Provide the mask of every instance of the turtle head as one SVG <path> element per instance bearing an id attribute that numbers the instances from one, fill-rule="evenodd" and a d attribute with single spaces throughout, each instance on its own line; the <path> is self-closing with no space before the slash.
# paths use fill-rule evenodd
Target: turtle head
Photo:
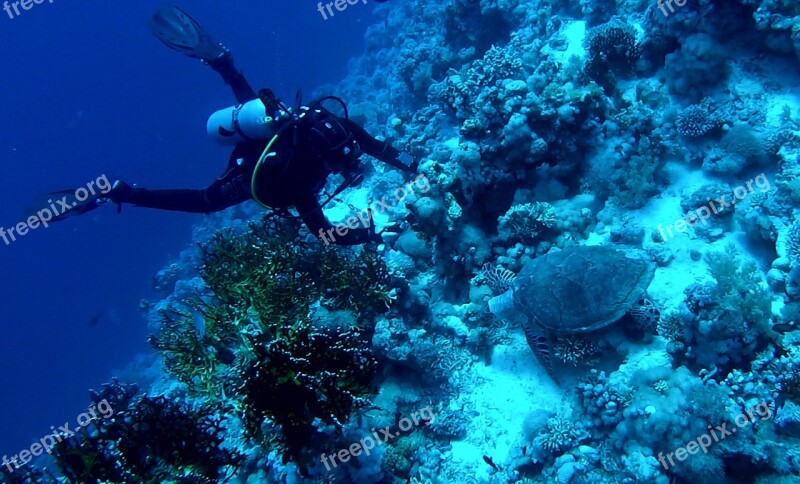
<path id="1" fill-rule="evenodd" d="M 490 298 L 487 305 L 487 312 L 499 318 L 510 316 L 514 310 L 514 302 L 513 289 L 509 289 L 500 295 Z"/>

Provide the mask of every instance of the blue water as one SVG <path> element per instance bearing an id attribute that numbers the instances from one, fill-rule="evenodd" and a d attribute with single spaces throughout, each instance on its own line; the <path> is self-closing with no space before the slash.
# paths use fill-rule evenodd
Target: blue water
<path id="1" fill-rule="evenodd" d="M 103 174 L 152 188 L 200 188 L 211 182 L 223 170 L 229 152 L 205 139 L 205 119 L 211 112 L 234 102 L 230 93 L 213 71 L 164 47 L 147 32 L 147 17 L 163 3 L 149 0 L 123 3 L 96 0 L 56 1 L 35 6 L 12 19 L 0 11 L 0 107 L 0 226 L 7 228 L 21 221 L 26 205 L 42 193 L 86 184 Z M 2 302 L 0 362 L 0 454 L 14 454 L 65 421 L 72 420 L 88 405 L 88 388 L 96 388 L 141 353 L 147 353 L 145 321 L 137 308 L 141 299 L 152 297 L 151 277 L 191 242 L 191 226 L 203 216 L 126 208 L 120 216 L 106 206 L 88 216 L 31 232 L 7 246 L 0 241 Z M 311 4 L 296 2 L 217 2 L 205 0 L 189 4 L 192 15 L 230 48 L 253 86 L 269 86 L 279 95 L 291 100 L 299 87 L 308 93 L 320 84 L 336 82 L 345 75 L 348 59 L 363 50 L 363 36 L 374 5 L 359 5 L 325 22 Z"/>
<path id="2" fill-rule="evenodd" d="M 56 448 L 57 454 L 77 445 L 101 464 L 85 473 L 77 459 L 56 458 L 71 481 L 155 482 L 154 475 L 206 477 L 213 483 L 230 472 L 232 484 L 259 482 L 552 482 L 578 484 L 602 482 L 779 484 L 799 481 L 800 471 L 800 67 L 800 6 L 790 0 L 665 1 L 451 0 L 337 0 L 346 9 L 325 20 L 314 2 L 194 2 L 185 8 L 228 48 L 254 87 L 268 87 L 290 105 L 297 91 L 341 95 L 357 123 L 399 151 L 355 137 L 383 160 L 362 156 L 364 180 L 324 206 L 333 225 L 371 211 L 385 242 L 328 248 L 302 233 L 292 242 L 273 243 L 289 224 L 245 225 L 265 213 L 253 203 L 211 217 L 110 205 L 3 242 L 42 194 L 115 178 L 147 188 L 204 188 L 226 167 L 230 151 L 205 136 L 208 115 L 235 102 L 228 88 L 208 67 L 168 49 L 150 35 L 146 23 L 161 2 L 45 1 L 11 19 L 0 7 L 0 288 L 0 483 L 21 475 L 4 462 L 65 423 L 73 428 L 90 401 L 89 393 L 114 377 L 140 384 L 141 396 L 126 402 L 122 386 L 104 395 L 118 413 Z M 181 272 L 158 293 L 153 276 L 180 260 Z M 320 139 L 309 136 L 305 147 L 335 163 Z M 198 250 L 197 245 L 238 252 L 235 262 Z M 299 134 L 323 114 L 312 113 L 294 126 Z M 196 443 L 188 461 L 174 459 Z M 302 256 L 286 269 L 284 256 Z M 719 437 L 712 429 L 738 430 Z"/>

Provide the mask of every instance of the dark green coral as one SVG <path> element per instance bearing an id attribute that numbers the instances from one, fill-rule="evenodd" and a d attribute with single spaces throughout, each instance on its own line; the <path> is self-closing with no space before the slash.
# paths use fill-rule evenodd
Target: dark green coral
<path id="1" fill-rule="evenodd" d="M 280 430 L 287 457 L 297 458 L 313 432 L 315 420 L 338 425 L 345 423 L 353 410 L 366 402 L 377 366 L 371 352 L 371 328 L 375 314 L 387 311 L 392 293 L 387 265 L 376 251 L 366 248 L 327 247 L 316 241 L 305 241 L 298 237 L 299 224 L 296 220 L 265 217 L 242 233 L 223 231 L 202 247 L 204 261 L 199 271 L 211 294 L 188 301 L 191 310 L 164 312 L 160 334 L 151 337 L 151 343 L 164 356 L 165 368 L 190 386 L 190 390 L 218 396 L 227 395 L 244 419 L 248 435 L 263 443 L 276 440 L 262 429 L 266 423 Z M 357 322 L 346 328 L 322 327 L 312 317 L 317 303 L 329 309 L 352 311 Z M 194 326 L 198 314 L 204 319 L 203 335 Z"/>
<path id="2" fill-rule="evenodd" d="M 113 410 L 112 415 L 94 421 L 84 430 L 56 445 L 52 454 L 56 463 L 68 482 L 93 484 L 102 482 L 121 483 L 179 482 L 214 483 L 227 481 L 242 462 L 242 456 L 237 452 L 222 448 L 223 436 L 221 409 L 218 405 L 198 405 L 193 407 L 188 404 L 171 400 L 163 396 L 143 396 L 134 398 L 135 390 L 115 382 L 106 386 L 101 393 L 94 396 L 97 404 L 98 398 L 105 399 Z"/>
<path id="3" fill-rule="evenodd" d="M 365 397 L 372 391 L 371 384 L 376 374 L 377 366 L 365 335 L 357 331 L 332 328 L 315 328 L 308 322 L 301 322 L 283 329 L 281 337 L 277 337 L 265 344 L 253 344 L 256 355 L 254 364 L 243 371 L 243 383 L 239 391 L 244 400 L 246 430 L 251 437 L 263 438 L 261 427 L 267 417 L 282 428 L 288 456 L 296 457 L 314 432 L 314 419 L 341 427 L 348 419 L 352 411 L 370 403 Z"/>

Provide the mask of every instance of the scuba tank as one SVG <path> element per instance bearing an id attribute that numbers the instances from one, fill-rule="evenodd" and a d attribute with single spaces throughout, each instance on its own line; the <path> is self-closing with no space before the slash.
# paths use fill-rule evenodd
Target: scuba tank
<path id="1" fill-rule="evenodd" d="M 260 140 L 269 141 L 278 130 L 275 116 L 280 116 L 281 112 L 270 109 L 270 115 L 267 114 L 267 109 L 263 99 L 259 98 L 244 103 L 222 109 L 212 113 L 207 122 L 207 133 L 218 143 L 224 145 L 235 145 L 245 141 Z"/>

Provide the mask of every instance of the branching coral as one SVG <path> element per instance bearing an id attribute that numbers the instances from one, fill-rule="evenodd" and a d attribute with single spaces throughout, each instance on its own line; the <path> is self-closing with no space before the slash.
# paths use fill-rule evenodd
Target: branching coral
<path id="1" fill-rule="evenodd" d="M 220 389 L 218 385 L 219 381 L 215 381 L 215 373 L 219 364 L 232 364 L 236 355 L 228 348 L 235 347 L 234 343 L 242 342 L 234 324 L 235 314 L 229 306 L 207 304 L 199 297 L 190 302 L 197 312 L 181 311 L 174 309 L 165 309 L 160 311 L 161 323 L 158 334 L 148 336 L 148 343 L 163 356 L 165 370 L 189 386 L 190 391 L 198 390 L 208 394 L 218 394 Z"/>
<path id="2" fill-rule="evenodd" d="M 364 397 L 370 393 L 372 380 L 376 373 L 377 365 L 364 335 L 356 331 L 345 331 L 333 328 L 316 329 L 308 322 L 299 322 L 276 329 L 276 336 L 264 345 L 253 341 L 254 361 L 252 365 L 243 369 L 239 391 L 244 401 L 245 409 L 244 421 L 247 432 L 251 437 L 264 438 L 261 428 L 266 418 L 281 426 L 288 452 L 283 458 L 301 458 L 300 452 L 314 433 L 314 419 L 341 427 L 348 419 L 353 410 L 364 406 L 369 402 Z"/>
<path id="3" fill-rule="evenodd" d="M 764 141 L 764 147 L 768 154 L 772 156 L 776 156 L 784 146 L 789 146 L 795 149 L 800 145 L 800 135 L 789 129 L 781 129 L 769 134 Z"/>
<path id="4" fill-rule="evenodd" d="M 762 276 L 753 261 L 737 254 L 732 246 L 725 251 L 713 252 L 706 256 L 710 271 L 716 282 L 712 285 L 693 285 L 686 289 L 687 305 L 693 316 L 684 327 L 683 339 L 678 344 L 668 347 L 677 364 L 685 364 L 695 371 L 716 367 L 722 377 L 734 368 L 748 368 L 758 353 L 777 340 L 777 334 L 772 330 L 771 311 L 771 298 L 769 292 L 764 286 Z"/>
<path id="5" fill-rule="evenodd" d="M 367 320 L 376 314 L 385 312 L 391 300 L 390 280 L 389 271 L 383 259 L 376 251 L 367 249 L 361 251 L 355 256 L 328 248 L 319 255 L 318 283 L 323 293 L 324 301 L 334 309 L 343 309 L 352 310 L 361 320 Z"/>
<path id="6" fill-rule="evenodd" d="M 162 396 L 150 397 L 146 395 L 134 400 L 130 387 L 116 383 L 104 387 L 94 398 L 103 397 L 112 403 L 113 414 L 106 418 L 93 421 L 85 431 L 56 444 L 53 455 L 59 468 L 70 482 L 92 483 L 105 482 L 113 483 L 187 481 L 198 483 L 227 482 L 243 459 L 237 452 L 221 448 L 223 427 L 220 406 L 203 405 L 193 408 L 186 404 L 176 402 Z"/>
<path id="7" fill-rule="evenodd" d="M 600 355 L 600 349 L 597 341 L 590 337 L 578 335 L 570 335 L 570 336 L 558 338 L 553 348 L 554 355 L 563 362 L 575 366 L 591 364 Z"/>
<path id="8" fill-rule="evenodd" d="M 678 312 L 669 312 L 661 316 L 657 328 L 658 335 L 663 337 L 668 341 L 681 341 L 684 337 L 684 320 Z"/>
<path id="9" fill-rule="evenodd" d="M 535 202 L 523 204 L 513 205 L 504 215 L 499 218 L 499 227 L 501 232 L 511 241 L 520 241 L 527 244 L 531 244 L 535 242 L 547 231 L 556 228 L 557 224 L 556 214 L 554 208 L 549 203 L 543 202 Z"/>
<path id="10" fill-rule="evenodd" d="M 548 419 L 544 431 L 534 439 L 534 443 L 549 454 L 556 456 L 573 447 L 579 444 L 581 440 L 585 435 L 570 419 L 556 416 Z"/>
<path id="11" fill-rule="evenodd" d="M 679 115 L 676 122 L 676 127 L 679 134 L 688 138 L 697 138 L 702 136 L 719 126 L 719 120 L 710 109 L 709 103 L 705 102 L 692 105 L 683 110 Z"/>
<path id="12" fill-rule="evenodd" d="M 323 303 L 334 309 L 353 310 L 363 327 L 376 314 L 387 310 L 392 295 L 387 267 L 382 259 L 373 251 L 364 250 L 355 255 L 349 251 L 292 241 L 297 229 L 297 222 L 266 217 L 259 223 L 254 223 L 242 234 L 219 232 L 203 249 L 202 277 L 213 295 L 206 297 L 196 296 L 184 302 L 186 309 L 167 309 L 161 311 L 162 322 L 157 334 L 150 336 L 149 342 L 164 358 L 166 370 L 195 390 L 218 394 L 228 379 L 217 371 L 220 364 L 232 365 L 238 356 L 251 355 L 250 341 L 244 335 L 254 336 L 258 339 L 275 337 L 277 330 L 308 319 L 312 303 L 322 298 Z"/>
<path id="13" fill-rule="evenodd" d="M 297 221 L 266 217 L 242 233 L 220 232 L 203 249 L 202 276 L 211 294 L 182 302 L 188 309 L 163 311 L 160 332 L 149 340 L 164 358 L 166 370 L 188 384 L 190 391 L 200 391 L 220 397 L 234 395 L 231 404 L 243 414 L 248 434 L 266 444 L 282 438 L 286 451 L 284 459 L 301 457 L 303 447 L 315 430 L 315 420 L 340 426 L 346 423 L 352 411 L 365 403 L 377 367 L 370 349 L 371 321 L 377 313 L 386 311 L 396 293 L 389 288 L 390 278 L 385 262 L 376 252 L 365 249 L 355 254 L 350 249 L 326 248 L 321 244 L 296 242 Z M 348 327 L 316 327 L 312 319 L 312 305 L 317 301 L 331 309 L 352 311 L 359 320 Z M 275 437 L 266 438 L 261 426 L 275 428 Z"/>
<path id="14" fill-rule="evenodd" d="M 432 85 L 429 94 L 432 99 L 441 101 L 444 106 L 456 112 L 459 119 L 464 120 L 474 116 L 480 109 L 480 105 L 474 102 L 487 87 L 491 87 L 499 81 L 513 77 L 521 72 L 522 63 L 511 47 L 498 47 L 492 46 L 485 54 L 483 58 L 473 62 L 459 72 L 451 69 L 447 77 L 440 83 Z"/>
<path id="15" fill-rule="evenodd" d="M 263 328 L 271 324 L 284 324 L 306 314 L 314 296 L 314 289 L 308 276 L 310 271 L 309 250 L 305 245 L 293 242 L 299 227 L 296 221 L 266 217 L 259 223 L 253 223 L 244 234 L 240 235 L 225 231 L 217 233 L 209 244 L 203 247 L 203 262 L 201 273 L 205 282 L 222 304 L 229 304 L 247 310 Z"/>
<path id="16" fill-rule="evenodd" d="M 588 76 L 606 87 L 613 85 L 613 74 L 628 74 L 632 72 L 641 54 L 641 49 L 636 37 L 636 33 L 631 26 L 613 21 L 591 30 L 587 37 L 588 57 L 585 69 Z"/>

